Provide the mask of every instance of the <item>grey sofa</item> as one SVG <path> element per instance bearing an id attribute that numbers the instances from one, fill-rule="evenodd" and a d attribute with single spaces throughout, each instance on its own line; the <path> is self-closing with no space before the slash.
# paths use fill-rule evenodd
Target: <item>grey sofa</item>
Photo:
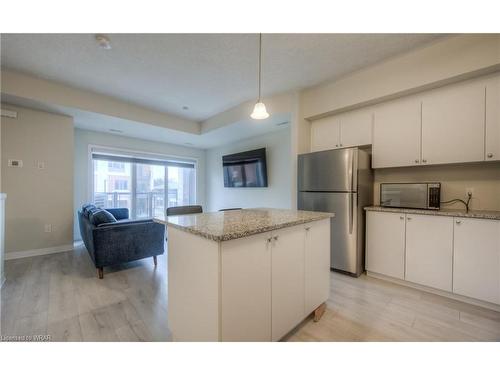
<path id="1" fill-rule="evenodd" d="M 103 267 L 110 266 L 141 259 L 148 257 L 153 257 L 155 266 L 157 265 L 157 256 L 164 253 L 165 235 L 165 226 L 150 220 L 130 220 L 128 208 L 106 209 L 107 210 L 98 209 L 92 205 L 85 205 L 78 212 L 78 217 L 81 236 L 90 256 L 96 267 L 99 278 L 103 279 Z M 100 222 L 96 219 L 99 215 L 109 217 L 108 222 Z"/>

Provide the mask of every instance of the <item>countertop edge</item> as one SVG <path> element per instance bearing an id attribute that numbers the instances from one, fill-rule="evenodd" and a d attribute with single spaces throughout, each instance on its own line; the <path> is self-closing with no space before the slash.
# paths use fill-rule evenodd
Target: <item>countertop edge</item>
<path id="1" fill-rule="evenodd" d="M 385 212 L 403 213 L 418 214 L 432 216 L 441 216 L 456 217 L 471 218 L 493 220 L 500 220 L 500 211 L 476 210 L 472 210 L 468 212 L 457 210 L 427 210 L 423 209 L 401 208 L 391 207 L 373 206 L 364 207 L 364 211 Z"/>
<path id="2" fill-rule="evenodd" d="M 211 235 L 207 233 L 195 230 L 191 228 L 176 224 L 167 222 L 167 221 L 156 218 L 153 219 L 156 223 L 165 224 L 167 227 L 170 226 L 176 229 L 196 235 L 204 238 L 210 240 L 217 242 L 222 242 L 246 237 L 275 230 L 281 229 L 308 223 L 321 220 L 330 219 L 336 215 L 332 213 L 320 213 L 325 216 L 320 217 L 307 219 L 285 223 L 275 225 L 267 227 L 259 228 L 252 230 L 244 232 L 240 232 L 223 235 Z"/>

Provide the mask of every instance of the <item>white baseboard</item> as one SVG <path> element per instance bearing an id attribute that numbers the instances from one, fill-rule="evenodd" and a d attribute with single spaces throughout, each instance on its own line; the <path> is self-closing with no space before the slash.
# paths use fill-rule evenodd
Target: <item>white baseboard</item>
<path id="1" fill-rule="evenodd" d="M 435 294 L 452 299 L 462 302 L 468 303 L 474 305 L 500 312 L 500 305 L 463 296 L 449 292 L 444 291 L 429 287 L 424 286 L 407 281 L 398 279 L 388 276 L 368 271 L 366 271 L 367 276 L 391 282 L 395 283 L 399 285 L 410 287 L 416 289 L 430 293 Z"/>
<path id="2" fill-rule="evenodd" d="M 9 260 L 29 257 L 45 255 L 63 252 L 70 251 L 74 249 L 75 244 L 70 244 L 53 247 L 37 249 L 18 251 L 10 251 L 12 252 L 6 251 L 5 254 L 5 260 Z"/>

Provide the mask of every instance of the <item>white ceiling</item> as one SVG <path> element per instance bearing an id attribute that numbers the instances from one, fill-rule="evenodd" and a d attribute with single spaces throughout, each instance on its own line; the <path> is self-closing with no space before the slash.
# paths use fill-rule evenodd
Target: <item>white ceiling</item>
<path id="1" fill-rule="evenodd" d="M 258 34 L 110 34 L 112 50 L 104 50 L 97 47 L 93 34 L 1 34 L 1 67 L 23 72 L 117 98 L 157 110 L 200 121 L 248 100 L 255 98 L 257 90 L 257 68 Z M 440 36 L 434 34 L 264 34 L 263 39 L 263 95 L 270 95 L 314 85 L 326 80 L 332 80 L 351 72 L 432 41 Z M 182 106 L 188 106 L 189 110 L 183 110 Z"/>

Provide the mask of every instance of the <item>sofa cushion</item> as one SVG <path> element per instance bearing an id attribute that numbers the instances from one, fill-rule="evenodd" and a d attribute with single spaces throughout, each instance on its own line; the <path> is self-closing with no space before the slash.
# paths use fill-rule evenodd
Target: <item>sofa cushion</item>
<path id="1" fill-rule="evenodd" d="M 98 209 L 90 213 L 89 219 L 92 224 L 96 226 L 106 223 L 112 223 L 117 221 L 115 217 L 109 212 L 103 209 Z"/>

